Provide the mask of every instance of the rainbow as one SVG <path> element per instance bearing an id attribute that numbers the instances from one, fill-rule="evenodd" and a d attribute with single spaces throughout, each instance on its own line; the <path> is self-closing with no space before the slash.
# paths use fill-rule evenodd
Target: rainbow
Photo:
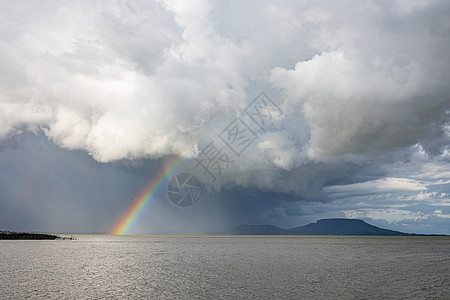
<path id="1" fill-rule="evenodd" d="M 172 172 L 183 160 L 183 156 L 175 156 L 173 159 L 172 157 L 163 169 L 158 173 L 150 183 L 144 190 L 138 198 L 136 198 L 122 218 L 116 224 L 110 234 L 117 235 L 129 234 L 130 231 L 137 222 L 144 211 L 151 201 L 165 185 L 164 184 L 169 177 Z"/>

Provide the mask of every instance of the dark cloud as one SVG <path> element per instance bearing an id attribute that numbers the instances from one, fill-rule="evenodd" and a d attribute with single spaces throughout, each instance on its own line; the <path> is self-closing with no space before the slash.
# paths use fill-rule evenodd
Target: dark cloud
<path id="1" fill-rule="evenodd" d="M 296 202 L 313 208 L 317 201 L 325 206 L 345 198 L 359 204 L 362 196 L 375 201 L 374 197 L 415 192 L 446 193 L 449 181 L 450 101 L 450 4 L 445 1 L 349 1 L 285 2 L 263 1 L 143 1 L 138 0 L 102 3 L 87 1 L 64 3 L 56 1 L 9 3 L 0 3 L 0 153 L 2 221 L 7 224 L 44 225 L 48 220 L 33 213 L 37 205 L 54 215 L 51 224 L 66 221 L 68 230 L 78 227 L 77 218 L 85 213 L 86 226 L 78 230 L 105 229 L 107 220 L 118 216 L 130 200 L 163 166 L 168 157 L 179 155 L 190 161 L 210 141 L 229 151 L 218 135 L 236 117 L 253 124 L 243 111 L 260 91 L 265 91 L 282 111 L 266 130 L 254 129 L 258 136 L 242 155 L 233 157 L 234 164 L 213 183 L 192 163 L 183 164 L 184 170 L 198 174 L 211 191 L 210 201 L 201 208 L 220 219 L 220 226 L 242 220 L 292 224 L 295 216 L 327 216 L 327 212 L 294 206 Z M 141 231 L 151 227 L 163 231 L 180 230 L 196 218 L 173 211 L 164 200 L 154 211 L 180 219 L 173 229 L 160 216 L 142 223 Z M 388 203 L 362 212 L 355 207 L 328 208 L 330 214 L 364 216 L 398 215 L 397 220 L 408 213 L 393 210 Z M 191 228 L 213 228 L 214 218 L 205 217 Z M 428 218 L 445 218 L 444 200 Z"/>

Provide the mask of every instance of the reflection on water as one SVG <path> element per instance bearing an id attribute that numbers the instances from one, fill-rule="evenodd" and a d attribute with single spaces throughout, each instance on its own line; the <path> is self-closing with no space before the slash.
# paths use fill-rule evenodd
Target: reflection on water
<path id="1" fill-rule="evenodd" d="M 77 236 L 77 241 L 0 241 L 0 299 L 40 298 L 72 298 L 81 299 L 104 298 L 259 298 L 419 298 L 450 299 L 450 238 L 442 237 L 163 237 Z"/>

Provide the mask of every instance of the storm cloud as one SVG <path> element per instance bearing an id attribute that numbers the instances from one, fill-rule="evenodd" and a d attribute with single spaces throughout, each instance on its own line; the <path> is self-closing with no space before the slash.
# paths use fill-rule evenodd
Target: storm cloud
<path id="1" fill-rule="evenodd" d="M 86 152 L 97 162 L 108 164 L 155 160 L 174 155 L 191 159 L 212 140 L 220 143 L 219 134 L 236 117 L 251 123 L 243 111 L 261 91 L 266 92 L 282 112 L 282 116 L 273 119 L 269 129 L 257 131 L 257 138 L 211 186 L 216 192 L 243 188 L 285 195 L 268 210 L 283 211 L 281 218 L 299 210 L 291 207 L 295 201 L 329 202 L 340 199 L 381 194 L 427 192 L 446 193 L 449 179 L 450 111 L 450 4 L 445 1 L 329 1 L 193 1 L 78 1 L 69 3 L 57 1 L 0 3 L 0 135 L 4 149 L 14 147 L 14 137 L 30 132 L 43 136 L 62 149 Z M 346 207 L 346 215 L 361 216 L 353 207 Z M 433 215 L 445 215 L 445 210 Z"/>

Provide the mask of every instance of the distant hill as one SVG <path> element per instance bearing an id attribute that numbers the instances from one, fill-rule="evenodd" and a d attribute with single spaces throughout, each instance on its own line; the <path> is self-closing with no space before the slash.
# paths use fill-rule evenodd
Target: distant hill
<path id="1" fill-rule="evenodd" d="M 325 219 L 319 220 L 315 223 L 304 226 L 293 228 L 289 230 L 292 234 L 307 235 L 394 235 L 399 236 L 408 235 L 410 234 L 397 231 L 390 230 L 371 225 L 362 220 L 358 219 L 338 219 Z"/>
<path id="2" fill-rule="evenodd" d="M 270 225 L 240 225 L 240 226 L 233 228 L 231 231 L 232 234 L 249 235 L 287 235 L 292 234 L 289 230 Z"/>
<path id="3" fill-rule="evenodd" d="M 402 236 L 415 235 L 402 232 L 385 229 L 371 225 L 360 219 L 350 219 L 337 218 L 333 219 L 322 219 L 314 223 L 299 227 L 288 229 L 284 229 L 269 225 L 243 225 L 233 228 L 230 233 L 240 235 L 372 235 L 395 236 Z"/>

